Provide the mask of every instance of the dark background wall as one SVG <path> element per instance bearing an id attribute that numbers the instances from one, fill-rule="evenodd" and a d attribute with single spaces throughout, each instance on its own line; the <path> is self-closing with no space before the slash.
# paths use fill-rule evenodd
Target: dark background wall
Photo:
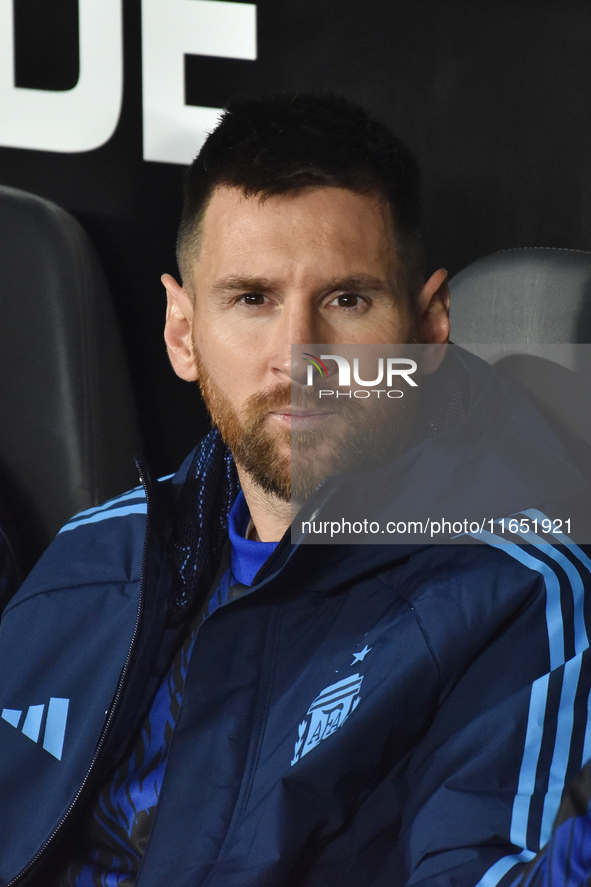
<path id="1" fill-rule="evenodd" d="M 236 92 L 251 95 L 288 89 L 329 89 L 362 103 L 392 127 L 417 154 L 424 172 L 425 223 L 431 268 L 443 265 L 452 274 L 483 254 L 508 247 L 539 246 L 591 249 L 591 4 L 586 0 L 376 0 L 364 3 L 353 0 L 262 0 L 257 4 L 258 57 L 256 61 L 185 56 L 185 99 L 188 104 L 222 107 Z M 207 425 L 194 388 L 178 381 L 168 365 L 162 341 L 164 302 L 159 276 L 165 271 L 175 271 L 174 240 L 180 210 L 183 167 L 170 163 L 146 162 L 142 152 L 141 1 L 123 0 L 124 90 L 121 115 L 114 135 L 103 147 L 77 155 L 0 147 L 0 182 L 43 195 L 68 209 L 85 227 L 100 254 L 113 292 L 134 379 L 148 454 L 160 474 L 174 469 Z M 79 77 L 77 0 L 15 0 L 15 84 L 20 87 L 61 90 L 73 87 Z"/>

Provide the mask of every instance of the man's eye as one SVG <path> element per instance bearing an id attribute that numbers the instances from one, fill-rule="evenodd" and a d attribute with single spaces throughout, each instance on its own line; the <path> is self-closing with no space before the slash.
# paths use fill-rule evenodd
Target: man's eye
<path id="1" fill-rule="evenodd" d="M 354 308 L 359 306 L 362 300 L 357 294 L 341 294 L 332 300 L 329 304 L 332 306 L 342 308 Z"/>
<path id="2" fill-rule="evenodd" d="M 256 305 L 256 306 L 264 304 L 265 298 L 263 294 L 259 293 L 246 293 L 240 298 L 244 303 L 248 305 Z"/>

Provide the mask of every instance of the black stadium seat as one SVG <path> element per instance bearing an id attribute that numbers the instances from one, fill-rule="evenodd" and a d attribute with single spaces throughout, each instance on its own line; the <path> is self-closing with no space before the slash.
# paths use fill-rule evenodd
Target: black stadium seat
<path id="1" fill-rule="evenodd" d="M 18 546 L 27 570 L 65 521 L 75 513 L 138 483 L 132 456 L 141 449 L 140 435 L 129 375 L 110 293 L 94 250 L 81 226 L 66 212 L 47 200 L 12 188 L 0 187 L 0 478 L 0 498 L 10 510 L 19 530 Z"/>
<path id="2" fill-rule="evenodd" d="M 591 290 L 591 252 L 545 248 L 525 248 L 501 251 L 475 261 L 450 280 L 451 302 L 451 340 L 485 358 L 507 376 L 525 388 L 568 445 L 582 468 L 589 472 L 591 436 Z"/>
<path id="3" fill-rule="evenodd" d="M 501 251 L 477 260 L 453 277 L 449 284 L 452 294 L 452 339 L 458 343 L 502 343 L 522 346 L 539 343 L 555 343 L 566 344 L 591 343 L 591 253 L 585 251 L 545 248 L 526 248 Z"/>

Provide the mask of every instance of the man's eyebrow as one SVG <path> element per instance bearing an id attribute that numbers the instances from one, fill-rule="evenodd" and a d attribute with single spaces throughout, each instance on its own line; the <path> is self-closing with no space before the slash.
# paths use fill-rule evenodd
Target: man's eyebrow
<path id="1" fill-rule="evenodd" d="M 326 290 L 330 291 L 335 290 L 370 290 L 384 292 L 391 292 L 391 283 L 386 279 L 367 274 L 360 274 L 346 277 L 335 277 L 327 281 L 325 285 Z"/>
<path id="2" fill-rule="evenodd" d="M 328 292 L 339 290 L 367 290 L 379 292 L 391 292 L 392 286 L 388 280 L 368 274 L 361 274 L 344 277 L 333 277 L 323 283 L 322 290 Z M 237 275 L 232 275 L 219 280 L 212 285 L 211 289 L 213 293 L 222 294 L 240 292 L 268 292 L 275 289 L 276 285 L 270 279 L 262 277 L 252 277 Z"/>
<path id="3" fill-rule="evenodd" d="M 271 281 L 267 278 L 259 277 L 233 276 L 229 276 L 219 280 L 213 284 L 211 288 L 212 292 L 221 294 L 239 292 L 251 292 L 268 291 L 273 288 Z"/>

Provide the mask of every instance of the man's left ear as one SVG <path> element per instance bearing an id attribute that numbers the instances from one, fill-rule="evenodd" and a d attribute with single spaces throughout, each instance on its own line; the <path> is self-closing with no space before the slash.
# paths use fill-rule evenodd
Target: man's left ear
<path id="1" fill-rule="evenodd" d="M 192 335 L 193 310 L 193 302 L 189 294 L 177 282 L 170 274 L 164 274 L 161 279 L 167 293 L 167 309 L 164 336 L 170 361 L 175 372 L 179 377 L 187 381 L 197 381 L 198 373 L 195 360 L 194 347 Z"/>
<path id="2" fill-rule="evenodd" d="M 440 268 L 425 283 L 420 293 L 418 302 L 419 308 L 419 323 L 421 342 L 429 344 L 443 344 L 448 341 L 450 325 L 449 320 L 450 298 L 446 270 Z"/>

